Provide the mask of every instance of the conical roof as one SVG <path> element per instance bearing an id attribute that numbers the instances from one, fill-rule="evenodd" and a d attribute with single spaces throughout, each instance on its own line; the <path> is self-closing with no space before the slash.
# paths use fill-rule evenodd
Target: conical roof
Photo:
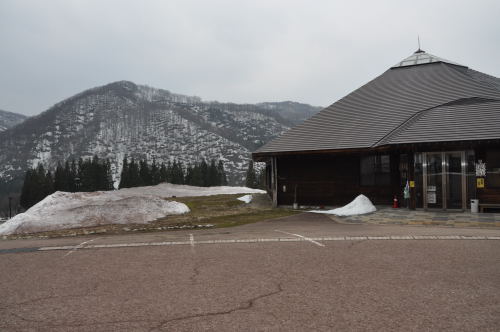
<path id="1" fill-rule="evenodd" d="M 425 51 L 419 49 L 410 56 L 399 62 L 395 65 L 390 68 L 406 67 L 409 66 L 423 65 L 427 64 L 440 62 L 458 66 L 467 67 L 454 62 L 447 60 L 425 52 Z"/>
<path id="2" fill-rule="evenodd" d="M 473 103 L 487 100 L 500 101 L 500 79 L 468 68 L 421 51 L 419 51 L 366 84 L 318 113 L 301 124 L 291 129 L 254 152 L 254 157 L 290 152 L 313 151 L 328 151 L 348 149 L 365 149 L 390 144 L 401 144 L 389 138 L 410 120 L 422 112 L 461 100 L 472 99 Z M 500 123 L 499 109 L 495 105 L 493 113 L 488 116 L 489 122 L 488 126 L 493 126 L 492 116 Z M 432 130 L 436 123 L 430 123 L 429 135 L 435 135 L 429 141 L 440 140 L 440 132 Z M 471 118 L 463 121 L 472 123 L 476 120 L 477 112 L 471 112 Z M 476 139 L 481 139 L 481 132 L 477 132 L 476 126 L 468 126 L 475 129 Z M 466 109 L 473 106 L 464 105 L 460 112 L 467 115 Z M 458 131 L 454 140 L 459 140 L 464 136 Z M 496 132 L 499 139 L 500 132 L 494 128 L 488 132 Z M 413 138 L 405 136 L 405 142 L 411 142 Z"/>

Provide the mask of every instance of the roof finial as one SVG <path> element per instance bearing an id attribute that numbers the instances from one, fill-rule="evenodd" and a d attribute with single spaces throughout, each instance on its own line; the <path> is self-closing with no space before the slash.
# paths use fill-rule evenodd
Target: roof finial
<path id="1" fill-rule="evenodd" d="M 418 50 L 414 53 L 425 53 L 423 52 L 425 51 L 421 50 L 420 41 L 419 35 L 417 35 L 418 45 Z"/>

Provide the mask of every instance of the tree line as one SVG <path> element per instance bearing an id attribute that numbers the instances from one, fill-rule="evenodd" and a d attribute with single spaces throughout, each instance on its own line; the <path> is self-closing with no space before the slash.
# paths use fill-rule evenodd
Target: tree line
<path id="1" fill-rule="evenodd" d="M 245 186 L 250 188 L 265 189 L 266 185 L 266 172 L 265 168 L 263 169 L 259 172 L 259 171 L 255 169 L 253 160 L 250 160 L 249 163 L 246 174 L 246 177 Z"/>
<path id="2" fill-rule="evenodd" d="M 26 170 L 20 198 L 20 205 L 26 210 L 56 191 L 76 192 L 105 191 L 114 189 L 110 161 L 106 159 L 100 159 L 95 156 L 89 159 L 67 160 L 64 164 L 58 163 L 54 173 L 45 169 L 41 162 L 36 168 Z M 165 163 L 157 163 L 154 159 L 150 165 L 145 158 L 137 161 L 133 158 L 124 157 L 119 188 L 126 188 L 153 185 L 165 182 L 176 184 L 183 184 L 203 187 L 228 185 L 227 177 L 222 160 L 212 159 L 209 164 L 204 159 L 193 165 L 189 164 L 185 166 L 176 160 Z M 265 171 L 257 172 L 254 167 L 253 161 L 250 161 L 246 176 L 246 186 L 252 188 L 263 188 L 265 184 Z"/>
<path id="3" fill-rule="evenodd" d="M 186 166 L 176 160 L 172 162 L 158 164 L 154 161 L 150 164 L 145 160 L 136 161 L 133 157 L 129 162 L 128 157 L 124 157 L 119 188 L 127 188 L 141 186 L 155 185 L 164 182 L 175 184 L 183 184 L 195 186 L 204 186 L 202 187 L 228 185 L 227 177 L 222 160 L 216 162 L 213 158 L 208 165 L 204 158 L 199 162 L 193 165 L 189 164 Z"/>
<path id="4" fill-rule="evenodd" d="M 108 159 L 103 160 L 95 156 L 86 160 L 81 158 L 77 162 L 74 160 L 65 162 L 64 166 L 59 162 L 53 175 L 49 170 L 45 170 L 44 166 L 40 163 L 36 168 L 28 169 L 25 174 L 20 199 L 20 205 L 25 209 L 29 208 L 56 191 L 77 192 L 81 191 L 85 192 L 103 190 L 114 190 L 111 169 L 111 164 Z"/>

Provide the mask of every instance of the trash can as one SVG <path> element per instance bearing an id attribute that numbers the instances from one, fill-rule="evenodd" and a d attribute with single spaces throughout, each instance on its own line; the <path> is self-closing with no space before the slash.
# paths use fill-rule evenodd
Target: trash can
<path id="1" fill-rule="evenodd" d="M 471 213 L 478 213 L 479 211 L 479 207 L 478 209 L 479 204 L 479 200 L 477 199 L 471 199 Z"/>

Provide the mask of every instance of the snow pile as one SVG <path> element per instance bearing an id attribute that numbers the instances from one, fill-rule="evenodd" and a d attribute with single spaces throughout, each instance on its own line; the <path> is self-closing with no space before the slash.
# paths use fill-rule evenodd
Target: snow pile
<path id="1" fill-rule="evenodd" d="M 246 195 L 242 196 L 238 198 L 237 199 L 246 203 L 247 204 L 251 202 L 253 197 L 251 196 L 253 195 Z"/>
<path id="2" fill-rule="evenodd" d="M 323 211 L 321 210 L 308 211 L 311 212 L 318 213 L 331 214 L 339 216 L 348 216 L 364 214 L 375 212 L 376 208 L 367 197 L 361 194 L 355 198 L 352 202 L 342 207 L 330 210 Z"/>
<path id="3" fill-rule="evenodd" d="M 20 233 L 30 233 L 82 227 L 88 227 L 109 224 L 124 224 L 135 223 L 144 224 L 167 215 L 183 214 L 191 211 L 185 204 L 164 199 L 175 196 L 204 196 L 220 194 L 255 193 L 260 193 L 264 191 L 242 187 L 198 187 L 168 184 L 164 183 L 156 186 L 130 188 L 113 191 L 85 192 L 74 193 L 58 192 L 48 196 L 43 200 L 32 207 L 24 213 L 20 214 L 0 225 L 0 235 L 6 235 Z"/>
<path id="4" fill-rule="evenodd" d="M 131 194 L 141 194 L 145 193 L 162 197 L 179 197 L 202 196 L 206 196 L 224 194 L 242 194 L 263 193 L 267 193 L 263 190 L 244 187 L 218 186 L 214 187 L 200 187 L 185 185 L 178 185 L 166 183 L 163 183 L 155 186 L 139 187 L 122 189 L 120 190 Z"/>

